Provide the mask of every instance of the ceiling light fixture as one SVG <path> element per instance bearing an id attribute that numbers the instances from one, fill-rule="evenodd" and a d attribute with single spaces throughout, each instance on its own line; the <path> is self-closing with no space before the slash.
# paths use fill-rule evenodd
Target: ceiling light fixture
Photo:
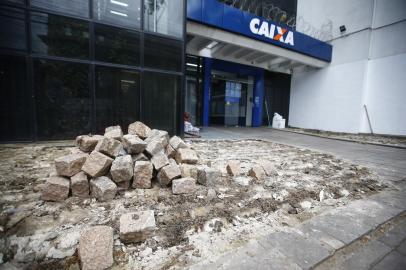
<path id="1" fill-rule="evenodd" d="M 118 1 L 114 0 L 110 0 L 110 3 L 125 7 L 128 7 L 128 5 L 129 4 L 125 3 Z"/>
<path id="2" fill-rule="evenodd" d="M 120 12 L 110 10 L 110 13 L 121 16 L 126 17 L 128 17 L 128 15 Z"/>

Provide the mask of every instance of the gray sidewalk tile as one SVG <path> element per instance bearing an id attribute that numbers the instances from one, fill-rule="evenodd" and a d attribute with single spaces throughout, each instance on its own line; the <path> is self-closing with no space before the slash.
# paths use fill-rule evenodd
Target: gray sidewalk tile
<path id="1" fill-rule="evenodd" d="M 398 246 L 396 250 L 401 253 L 405 256 L 406 256 L 406 239 L 403 239 L 403 242 Z"/>
<path id="2" fill-rule="evenodd" d="M 371 270 L 402 270 L 406 269 L 406 256 L 398 252 L 394 251 L 393 251 L 384 258 L 377 264 L 373 267 L 372 266 Z"/>
<path id="3" fill-rule="evenodd" d="M 354 220 L 360 223 L 365 223 L 375 227 L 384 223 L 388 220 L 398 215 L 403 212 L 403 210 L 374 200 L 368 199 L 365 199 L 352 202 L 345 207 L 341 207 L 332 211 L 339 213 L 348 217 L 352 220 Z"/>
<path id="4" fill-rule="evenodd" d="M 314 239 L 310 238 L 306 238 L 294 231 L 289 232 L 280 232 L 271 234 L 263 239 L 259 240 L 260 243 L 264 248 L 269 249 L 276 248 L 284 255 L 304 269 L 308 269 L 312 267 L 319 262 L 325 259 L 332 254 L 332 251 L 324 246 L 318 241 Z"/>
<path id="5" fill-rule="evenodd" d="M 247 269 L 260 270 L 302 270 L 299 266 L 291 261 L 276 249 L 274 248 L 270 249 L 266 249 L 259 243 L 255 240 L 251 240 L 248 244 L 234 251 L 228 252 L 212 263 L 205 263 L 192 266 L 187 269 L 192 270 L 220 269 L 222 270 L 243 270 Z"/>
<path id="6" fill-rule="evenodd" d="M 363 235 L 375 228 L 369 224 L 363 223 L 362 215 L 358 215 L 356 218 L 347 216 L 341 213 L 330 213 L 313 218 L 314 222 L 314 229 L 321 231 L 341 241 L 346 244 L 349 244 Z"/>
<path id="7" fill-rule="evenodd" d="M 378 239 L 380 241 L 384 243 L 389 246 L 394 248 L 400 245 L 406 238 L 406 219 L 403 220 L 403 221 L 397 224 L 393 227 L 384 235 Z"/>

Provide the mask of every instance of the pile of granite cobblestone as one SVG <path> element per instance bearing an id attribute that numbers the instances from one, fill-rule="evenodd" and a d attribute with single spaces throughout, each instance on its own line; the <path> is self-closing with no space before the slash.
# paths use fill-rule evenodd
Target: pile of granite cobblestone
<path id="1" fill-rule="evenodd" d="M 156 179 L 161 187 L 171 186 L 173 194 L 182 194 L 193 193 L 196 188 L 196 182 L 206 185 L 207 179 L 215 179 L 220 172 L 205 166 L 197 166 L 198 158 L 196 152 L 192 149 L 180 138 L 176 136 L 170 138 L 167 131 L 151 129 L 141 122 L 136 122 L 128 126 L 128 134 L 124 135 L 120 126 L 106 127 L 104 136 L 98 135 L 83 135 L 76 138 L 77 152 L 55 159 L 55 166 L 56 171 L 48 180 L 42 192 L 42 199 L 48 201 L 63 201 L 71 195 L 83 198 L 92 197 L 100 201 L 108 201 L 114 199 L 118 191 L 126 190 L 131 188 L 142 189 L 148 189 L 152 187 L 152 182 Z"/>
<path id="2" fill-rule="evenodd" d="M 42 200 L 47 201 L 62 202 L 70 196 L 82 198 L 93 198 L 101 202 L 113 200 L 119 192 L 131 189 L 151 189 L 155 181 L 163 188 L 171 187 L 173 195 L 192 194 L 196 191 L 196 184 L 208 186 L 221 179 L 221 172 L 201 163 L 196 152 L 177 136 L 170 137 L 168 132 L 150 128 L 142 122 L 136 122 L 129 125 L 128 134 L 124 135 L 120 126 L 106 127 L 104 135 L 81 135 L 76 138 L 76 147 L 72 153 L 55 159 L 55 173 L 51 174 L 42 191 Z M 79 243 L 78 254 L 83 269 L 103 269 L 109 267 L 113 264 L 113 229 L 108 226 L 94 226 L 82 231 Z M 139 243 L 152 236 L 157 228 L 153 210 L 124 213 L 119 221 L 119 238 L 122 243 Z"/>

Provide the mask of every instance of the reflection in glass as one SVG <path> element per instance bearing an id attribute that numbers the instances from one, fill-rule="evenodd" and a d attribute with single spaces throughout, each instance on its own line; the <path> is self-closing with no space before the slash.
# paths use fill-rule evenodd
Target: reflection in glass
<path id="1" fill-rule="evenodd" d="M 39 13 L 32 13 L 31 17 L 32 25 L 32 49 L 34 53 L 38 53 L 56 56 L 84 58 L 88 58 L 89 54 L 89 30 L 88 23 L 84 21 L 55 15 Z"/>
<path id="2" fill-rule="evenodd" d="M 20 9 L 8 7 L 0 7 L 0 47 L 5 48 L 21 50 L 26 50 L 25 24 L 24 20 L 25 18 L 24 11 Z"/>
<path id="3" fill-rule="evenodd" d="M 139 95 L 140 88 L 139 77 L 139 72 L 132 70 L 128 70 L 104 67 L 97 67 L 96 72 L 96 124 L 98 132 L 104 132 L 104 127 L 115 125 L 121 125 L 123 130 L 127 130 L 129 124 L 139 120 L 139 112 L 140 108 Z"/>
<path id="4" fill-rule="evenodd" d="M 177 71 L 181 71 L 182 65 L 182 53 L 183 55 L 182 46 L 182 42 L 180 41 L 169 39 L 164 38 L 146 34 L 144 36 L 144 50 L 145 66 L 159 69 Z"/>
<path id="5" fill-rule="evenodd" d="M 0 124 L 0 141 L 17 141 L 30 140 L 30 124 L 31 120 L 30 107 L 30 94 L 27 89 L 26 78 L 26 65 L 24 57 L 0 56 Z"/>
<path id="6" fill-rule="evenodd" d="M 90 120 L 90 112 L 91 104 L 88 75 L 88 65 L 59 62 L 40 60 L 34 60 L 34 86 L 37 112 L 38 136 L 38 140 L 46 140 L 73 139 L 79 134 L 87 134 L 91 131 Z"/>
<path id="7" fill-rule="evenodd" d="M 144 29 L 150 31 L 181 38 L 183 35 L 183 0 L 145 0 L 144 21 Z"/>
<path id="8" fill-rule="evenodd" d="M 89 4 L 88 0 L 63 0 L 65 1 L 57 0 L 31 0 L 31 6 L 47 9 L 51 11 L 55 11 L 68 14 L 80 16 L 85 17 L 89 17 Z"/>
<path id="9" fill-rule="evenodd" d="M 144 72 L 143 101 L 144 120 L 150 127 L 158 129 L 167 130 L 170 134 L 174 135 L 176 132 L 179 124 L 177 114 L 179 108 L 178 99 L 181 89 L 181 76 L 164 74 L 149 72 Z"/>
<path id="10" fill-rule="evenodd" d="M 131 65 L 138 66 L 140 61 L 140 34 L 129 30 L 121 29 L 113 27 L 101 25 L 95 25 L 95 52 L 96 60 L 127 65 Z"/>
<path id="11" fill-rule="evenodd" d="M 140 28 L 141 24 L 141 0 L 94 0 L 93 9 L 93 15 L 94 19 L 104 22 L 110 23 L 131 28 Z"/>

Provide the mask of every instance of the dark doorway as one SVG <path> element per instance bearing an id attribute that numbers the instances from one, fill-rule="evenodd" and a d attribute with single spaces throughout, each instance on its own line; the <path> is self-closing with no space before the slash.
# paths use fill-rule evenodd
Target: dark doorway
<path id="1" fill-rule="evenodd" d="M 213 125 L 236 126 L 247 126 L 247 116 L 248 118 L 247 109 L 248 92 L 252 92 L 252 79 L 250 80 L 249 76 L 239 76 L 217 72 L 212 75 L 212 82 L 210 104 L 210 123 Z"/>
<path id="2" fill-rule="evenodd" d="M 263 110 L 263 114 L 262 121 L 264 125 L 272 124 L 272 120 L 274 113 L 278 113 L 284 118 L 286 119 L 286 125 L 288 125 L 289 113 L 290 93 L 291 79 L 291 75 L 287 74 L 270 72 L 265 72 L 265 88 Z M 269 116 L 269 123 L 268 120 L 268 114 Z"/>

